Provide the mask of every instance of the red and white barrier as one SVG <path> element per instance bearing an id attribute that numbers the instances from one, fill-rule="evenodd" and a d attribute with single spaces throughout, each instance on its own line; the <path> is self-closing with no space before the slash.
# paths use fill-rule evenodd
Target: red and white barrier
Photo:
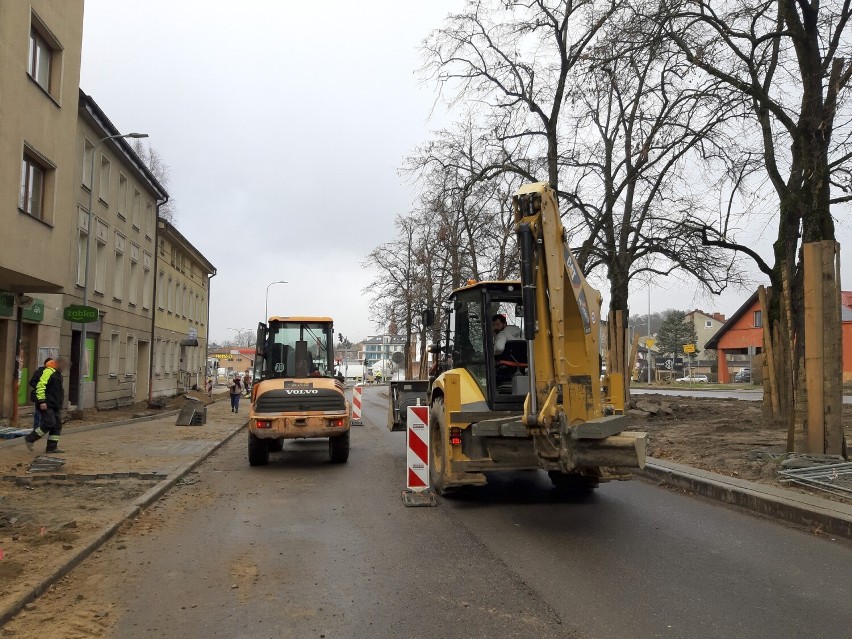
<path id="1" fill-rule="evenodd" d="M 362 387 L 359 385 L 355 385 L 353 389 L 351 425 L 363 425 L 362 418 Z"/>
<path id="2" fill-rule="evenodd" d="M 412 406 L 407 408 L 407 489 L 416 492 L 427 490 L 429 486 L 429 406 Z"/>

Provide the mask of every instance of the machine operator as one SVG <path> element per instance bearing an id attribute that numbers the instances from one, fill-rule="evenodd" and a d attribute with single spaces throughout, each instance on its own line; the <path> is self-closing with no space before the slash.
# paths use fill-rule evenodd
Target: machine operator
<path id="1" fill-rule="evenodd" d="M 523 339 L 522 330 L 518 327 L 507 323 L 506 315 L 501 314 L 497 314 L 492 317 L 492 325 L 494 333 L 494 355 L 500 355 L 504 352 L 507 341 L 519 340 Z"/>

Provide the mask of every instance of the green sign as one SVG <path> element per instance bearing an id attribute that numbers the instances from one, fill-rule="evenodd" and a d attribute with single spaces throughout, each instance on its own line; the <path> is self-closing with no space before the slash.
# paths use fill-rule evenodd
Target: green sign
<path id="1" fill-rule="evenodd" d="M 0 316 L 11 317 L 14 315 L 15 297 L 13 293 L 0 293 Z"/>
<path id="2" fill-rule="evenodd" d="M 82 305 L 70 305 L 63 310 L 63 318 L 68 321 L 76 323 L 90 323 L 98 321 L 99 317 L 99 313 L 96 308 Z"/>
<path id="3" fill-rule="evenodd" d="M 36 298 L 31 306 L 23 309 L 22 316 L 23 319 L 37 322 L 41 322 L 44 317 L 44 301 Z"/>

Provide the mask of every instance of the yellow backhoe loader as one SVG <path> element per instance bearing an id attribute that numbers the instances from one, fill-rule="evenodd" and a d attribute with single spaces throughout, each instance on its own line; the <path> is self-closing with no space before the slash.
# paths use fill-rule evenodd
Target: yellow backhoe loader
<path id="1" fill-rule="evenodd" d="M 521 281 L 471 282 L 451 293 L 445 338 L 432 351 L 442 353 L 443 371 L 432 381 L 430 397 L 431 484 L 441 494 L 461 487 L 486 484 L 486 471 L 545 469 L 557 488 L 580 496 L 590 493 L 601 481 L 630 478 L 630 470 L 645 466 L 646 433 L 625 431 L 623 374 L 601 375 L 600 341 L 600 294 L 588 284 L 569 248 L 553 192 L 545 182 L 523 186 L 513 197 L 515 226 L 521 261 Z"/>

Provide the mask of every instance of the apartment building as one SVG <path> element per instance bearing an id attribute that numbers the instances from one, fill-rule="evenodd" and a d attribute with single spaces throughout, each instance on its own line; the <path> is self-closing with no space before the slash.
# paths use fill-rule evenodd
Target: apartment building
<path id="1" fill-rule="evenodd" d="M 202 389 L 206 371 L 209 330 L 209 302 L 210 280 L 216 273 L 216 269 L 204 255 L 196 248 L 168 221 L 160 219 L 158 223 L 158 243 L 155 286 L 156 308 L 152 368 L 152 395 L 167 396 L 197 387 Z"/>
<path id="2" fill-rule="evenodd" d="M 44 326 L 45 305 L 41 294 L 63 291 L 70 250 L 67 239 L 76 224 L 73 201 L 77 153 L 75 143 L 83 22 L 83 0 L 32 0 L 28 2 L 0 2 L 0 174 L 0 225 L 4 246 L 0 254 L 0 418 L 8 418 L 15 410 L 16 353 L 22 353 L 21 367 L 24 374 L 36 366 L 44 353 L 54 354 L 61 347 L 58 328 Z M 27 397 L 26 389 L 19 389 L 19 396 Z"/>
<path id="3" fill-rule="evenodd" d="M 76 163 L 73 211 L 73 227 L 65 238 L 70 256 L 65 268 L 59 269 L 65 278 L 63 295 L 46 295 L 46 326 L 58 320 L 61 337 L 61 352 L 71 356 L 72 364 L 66 385 L 69 402 L 78 404 L 82 390 L 84 405 L 108 408 L 146 400 L 149 395 L 149 365 L 152 341 L 155 238 L 158 203 L 165 201 L 169 195 L 124 138 L 104 140 L 121 133 L 91 96 L 79 91 L 76 130 Z M 87 325 L 85 354 L 81 357 L 81 325 L 63 320 L 59 309 L 82 303 L 87 279 L 85 254 L 89 250 L 89 305 L 98 309 L 100 319 Z M 83 388 L 79 387 L 79 366 L 84 367 Z M 91 217 L 88 210 L 90 199 L 92 203 Z"/>
<path id="4" fill-rule="evenodd" d="M 707 313 L 698 309 L 685 313 L 685 321 L 693 323 L 696 332 L 697 338 L 696 348 L 699 353 L 703 353 L 707 343 L 719 330 L 724 324 L 726 320 L 725 315 L 717 312 Z"/>

